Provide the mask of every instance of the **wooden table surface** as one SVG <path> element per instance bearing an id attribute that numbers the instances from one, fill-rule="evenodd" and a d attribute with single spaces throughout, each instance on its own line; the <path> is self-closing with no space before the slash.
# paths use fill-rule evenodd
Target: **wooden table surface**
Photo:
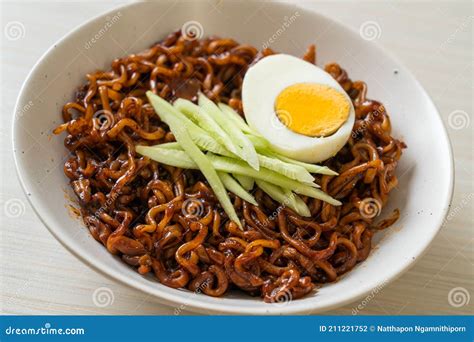
<path id="1" fill-rule="evenodd" d="M 359 314 L 473 314 L 474 295 L 473 206 L 473 89 L 473 13 L 471 1 L 378 2 L 309 2 L 301 3 L 358 30 L 366 22 L 373 21 L 379 25 L 378 42 L 395 54 L 417 77 L 434 100 L 448 129 L 455 155 L 456 179 L 454 199 L 446 223 L 424 257 L 409 271 L 381 291 L 361 310 Z M 0 277 L 0 307 L 3 314 L 173 314 L 175 308 L 161 305 L 148 296 L 109 279 L 91 269 L 70 254 L 53 237 L 34 214 L 21 189 L 14 170 L 11 141 L 11 123 L 14 104 L 22 83 L 36 61 L 52 44 L 70 30 L 93 16 L 120 4 L 120 2 L 38 2 L 30 3 L 2 1 L 1 102 L 2 123 L 0 127 L 1 184 L 0 195 L 1 228 L 0 245 L 1 264 Z M 332 314 L 350 314 L 360 301 L 327 313 Z M 109 288 L 105 302 L 94 300 L 103 288 Z M 427 134 L 426 139 L 434 139 Z"/>

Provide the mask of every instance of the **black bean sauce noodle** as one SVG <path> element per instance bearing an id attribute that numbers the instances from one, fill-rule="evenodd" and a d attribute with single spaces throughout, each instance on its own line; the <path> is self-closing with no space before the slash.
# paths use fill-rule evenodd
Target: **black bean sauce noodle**
<path id="1" fill-rule="evenodd" d="M 342 202 L 342 206 L 336 207 L 315 199 L 303 197 L 313 214 L 310 219 L 301 217 L 289 209 L 281 206 L 257 188 L 254 194 L 259 206 L 254 206 L 231 194 L 231 198 L 244 227 L 242 232 L 234 222 L 229 221 L 201 173 L 195 170 L 185 170 L 160 164 L 135 153 L 135 144 L 152 145 L 174 141 L 173 135 L 156 114 L 146 99 L 145 92 L 149 90 L 170 101 L 180 97 L 196 101 L 196 94 L 201 91 L 212 100 L 226 103 L 242 114 L 241 91 L 243 78 L 249 65 L 274 52 L 269 49 L 259 51 L 250 45 L 242 45 L 231 39 L 211 38 L 200 40 L 187 40 L 177 31 L 144 52 L 113 60 L 110 71 L 98 71 L 87 75 L 87 83 L 77 91 L 75 100 L 64 105 L 62 114 L 65 123 L 55 129 L 56 134 L 66 131 L 65 146 L 71 153 L 63 169 L 80 202 L 82 216 L 93 237 L 141 274 L 153 273 L 162 284 L 175 288 L 186 288 L 213 296 L 222 296 L 231 289 L 236 288 L 261 297 L 267 302 L 299 298 L 309 293 L 319 284 L 333 281 L 369 256 L 373 233 L 389 226 L 399 217 L 398 209 L 383 222 L 374 222 L 379 211 L 386 204 L 390 191 L 398 184 L 394 172 L 405 144 L 391 136 L 390 121 L 383 104 L 366 98 L 366 83 L 350 80 L 345 70 L 336 64 L 328 64 L 325 69 L 337 80 L 352 99 L 356 112 L 356 120 L 351 137 L 340 153 L 323 163 L 339 173 L 338 177 L 316 175 L 316 181 L 324 191 Z M 315 64 L 315 47 L 311 45 L 303 58 Z"/>

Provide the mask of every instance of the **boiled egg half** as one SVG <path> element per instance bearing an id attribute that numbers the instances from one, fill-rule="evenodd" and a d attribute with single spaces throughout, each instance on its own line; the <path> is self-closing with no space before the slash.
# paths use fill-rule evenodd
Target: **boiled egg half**
<path id="1" fill-rule="evenodd" d="M 336 80 L 319 67 L 296 57 L 284 54 L 267 56 L 248 69 L 244 78 L 242 90 L 243 108 L 246 120 L 251 128 L 268 140 L 274 149 L 283 155 L 301 161 L 314 163 L 323 161 L 335 155 L 345 144 L 349 138 L 354 124 L 355 112 L 351 100 Z"/>

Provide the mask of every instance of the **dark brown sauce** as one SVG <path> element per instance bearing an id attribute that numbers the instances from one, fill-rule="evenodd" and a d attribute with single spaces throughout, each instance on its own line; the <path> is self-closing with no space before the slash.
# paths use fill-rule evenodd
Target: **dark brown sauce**
<path id="1" fill-rule="evenodd" d="M 183 98 L 192 101 L 196 101 L 198 93 L 201 89 L 201 82 L 194 78 L 187 79 L 180 78 L 172 79 L 169 85 L 171 89 L 173 98 Z"/>

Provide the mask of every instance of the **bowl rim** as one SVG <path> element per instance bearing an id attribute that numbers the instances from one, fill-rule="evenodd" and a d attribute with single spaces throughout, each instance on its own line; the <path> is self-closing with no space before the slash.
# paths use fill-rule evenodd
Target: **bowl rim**
<path id="1" fill-rule="evenodd" d="M 21 156 L 17 151 L 16 136 L 18 120 L 13 120 L 12 129 L 12 151 L 15 165 L 16 173 L 26 198 L 36 215 L 53 236 L 72 254 L 87 265 L 108 278 L 117 281 L 131 288 L 139 290 L 153 297 L 156 301 L 170 306 L 185 305 L 185 309 L 194 312 L 211 312 L 215 314 L 237 314 L 264 315 L 313 313 L 314 309 L 307 303 L 303 301 L 297 306 L 293 300 L 292 305 L 268 305 L 268 308 L 212 303 L 207 303 L 204 309 L 202 301 L 183 296 L 179 291 L 172 294 L 149 289 L 144 285 L 123 273 L 114 271 L 110 268 L 101 268 L 91 260 L 88 256 L 82 255 L 77 251 L 73 242 L 61 233 L 61 229 L 47 225 L 46 220 L 33 203 L 33 199 L 27 194 L 31 193 L 24 178 L 20 163 Z M 386 56 L 396 64 L 398 69 L 406 74 L 417 88 L 424 94 L 428 103 L 436 113 L 432 118 L 440 123 L 442 139 L 447 146 L 449 161 L 447 173 L 448 181 L 447 195 L 443 204 L 443 210 L 439 213 L 439 217 L 429 237 L 419 245 L 416 256 L 405 261 L 401 261 L 398 267 L 388 278 L 375 281 L 370 287 L 354 290 L 353 294 L 344 298 L 335 298 L 332 303 L 318 308 L 318 313 L 337 308 L 347 304 L 352 303 L 368 294 L 376 288 L 389 284 L 406 272 L 425 254 L 442 227 L 452 201 L 454 190 L 454 166 L 453 149 L 447 129 L 436 106 L 431 97 L 421 84 L 404 64 L 388 50 L 376 42 L 371 42 L 374 49 Z M 46 50 L 30 70 L 20 89 L 13 112 L 14 117 L 25 101 L 25 91 L 30 81 L 34 79 L 36 71 L 56 47 L 62 44 L 75 34 L 79 34 L 84 28 L 118 11 L 132 8 L 136 6 L 140 6 L 145 2 L 139 1 L 117 6 L 99 14 L 70 30 Z M 322 18 L 352 33 L 358 33 L 355 29 L 346 25 L 338 20 L 297 4 L 286 2 L 272 1 L 267 4 L 301 10 Z M 260 3 L 260 0 L 247 0 L 246 3 Z M 159 0 L 163 3 L 172 3 L 168 0 Z"/>

